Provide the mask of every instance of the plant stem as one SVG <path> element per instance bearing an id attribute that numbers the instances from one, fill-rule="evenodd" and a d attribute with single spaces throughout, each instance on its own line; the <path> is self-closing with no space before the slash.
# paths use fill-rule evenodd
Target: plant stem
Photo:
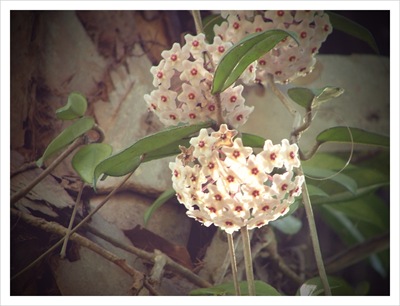
<path id="1" fill-rule="evenodd" d="M 113 189 L 101 203 L 93 210 L 77 225 L 70 231 L 70 236 L 74 233 L 93 216 L 115 193 L 131 176 L 134 172 L 135 171 L 133 171 L 123 179 L 119 185 Z M 56 243 L 45 252 L 41 255 L 35 260 L 19 272 L 12 277 L 11 280 L 15 279 L 31 268 L 39 262 L 58 247 L 58 246 L 62 244 L 66 237 L 63 237 Z"/>
<path id="2" fill-rule="evenodd" d="M 79 137 L 60 155 L 35 179 L 23 189 L 18 192 L 11 197 L 11 205 L 15 204 L 18 201 L 31 191 L 31 189 L 35 186 L 42 180 L 58 165 L 72 152 L 78 147 L 84 143 L 84 139 L 83 137 Z"/>
<path id="3" fill-rule="evenodd" d="M 256 295 L 255 288 L 254 277 L 252 261 L 251 250 L 249 235 L 248 231 L 247 226 L 245 226 L 240 229 L 243 242 L 243 247 L 245 263 L 246 276 L 247 280 L 248 288 L 248 292 L 249 296 L 254 296 Z"/>
<path id="4" fill-rule="evenodd" d="M 200 11 L 196 10 L 192 10 L 192 14 L 194 21 L 197 35 L 198 34 L 203 33 L 203 27 L 201 18 Z"/>
<path id="5" fill-rule="evenodd" d="M 276 86 L 274 80 L 273 75 L 268 75 L 268 82 L 272 91 L 279 99 L 282 103 L 287 109 L 293 117 L 295 116 L 297 112 L 290 104 L 282 93 Z"/>
<path id="6" fill-rule="evenodd" d="M 61 259 L 65 258 L 66 254 L 66 250 L 68 242 L 71 232 L 72 228 L 75 218 L 77 210 L 77 208 L 81 200 L 81 196 L 85 186 L 85 185 L 82 181 L 81 185 L 75 204 L 69 224 L 65 237 L 62 248 L 60 254 Z"/>
<path id="7" fill-rule="evenodd" d="M 239 296 L 241 295 L 239 283 L 238 278 L 237 268 L 237 264 L 236 260 L 234 243 L 232 234 L 227 234 L 229 249 L 231 261 L 231 267 L 233 279 L 236 295 Z"/>
<path id="8" fill-rule="evenodd" d="M 317 231 L 312 207 L 307 187 L 306 183 L 304 181 L 302 188 L 302 194 L 303 202 L 305 209 L 309 226 L 313 249 L 318 270 L 324 289 L 326 295 L 332 295 L 331 291 L 327 277 L 323 260 L 319 243 Z M 297 170 L 297 175 L 305 175 L 301 166 Z"/>

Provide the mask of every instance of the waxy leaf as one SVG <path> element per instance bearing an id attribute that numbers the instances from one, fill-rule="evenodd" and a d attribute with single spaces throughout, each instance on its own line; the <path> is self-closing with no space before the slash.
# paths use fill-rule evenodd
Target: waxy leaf
<path id="1" fill-rule="evenodd" d="M 95 169 L 94 182 L 94 186 L 102 173 L 109 176 L 122 176 L 131 172 L 139 166 L 142 162 L 154 159 L 158 156 L 162 157 L 167 156 L 157 151 L 163 149 L 164 147 L 169 146 L 188 136 L 189 136 L 203 128 L 211 127 L 211 122 L 206 122 L 188 126 L 180 126 L 171 128 L 145 137 L 139 140 L 131 146 L 101 162 Z M 150 158 L 146 159 L 147 154 Z"/>
<path id="2" fill-rule="evenodd" d="M 83 181 L 89 184 L 92 184 L 94 179 L 94 172 L 97 165 L 112 154 L 112 148 L 109 144 L 101 143 L 93 143 L 83 147 L 76 153 L 72 159 L 72 165 L 76 172 L 79 174 Z"/>
<path id="3" fill-rule="evenodd" d="M 342 173 L 338 173 L 337 171 L 332 171 L 332 170 L 316 168 L 305 166 L 303 166 L 304 173 L 306 174 L 306 177 L 310 178 L 325 179 L 329 179 L 341 185 L 347 189 L 354 194 L 356 193 L 357 189 L 357 182 L 352 178 Z"/>
<path id="4" fill-rule="evenodd" d="M 232 47 L 227 52 L 222 58 L 215 71 L 212 89 L 212 93 L 215 94 L 223 91 L 230 86 L 236 81 L 249 65 L 271 50 L 283 39 L 289 36 L 296 40 L 295 35 L 283 30 L 270 30 L 258 33 L 251 34 L 247 36 Z"/>
<path id="5" fill-rule="evenodd" d="M 144 222 L 145 226 L 146 226 L 150 218 L 154 212 L 166 202 L 170 199 L 175 196 L 176 192 L 173 188 L 172 188 L 163 192 L 152 204 L 146 211 L 144 214 Z"/>
<path id="6" fill-rule="evenodd" d="M 37 162 L 38 167 L 41 167 L 44 161 L 48 159 L 51 156 L 71 143 L 76 139 L 91 129 L 92 129 L 95 123 L 94 119 L 90 117 L 83 117 L 78 120 L 71 125 L 66 128 L 49 144 L 45 151 L 43 155 Z"/>
<path id="7" fill-rule="evenodd" d="M 304 282 L 298 290 L 296 295 L 305 296 L 316 296 L 325 295 L 324 288 L 321 280 L 319 277 L 315 277 Z M 344 279 L 336 277 L 328 276 L 328 282 L 333 296 L 346 296 L 355 294 L 354 290 Z"/>
<path id="8" fill-rule="evenodd" d="M 312 89 L 300 87 L 290 88 L 287 93 L 290 98 L 295 102 L 301 106 L 305 108 L 315 107 L 320 104 L 329 100 L 340 96 L 345 91 L 341 88 L 328 86 L 327 87 L 316 89 Z"/>
<path id="9" fill-rule="evenodd" d="M 247 133 L 242 133 L 242 141 L 244 146 L 248 146 L 254 148 L 263 148 L 265 141 L 265 139 L 264 138 L 260 136 Z"/>
<path id="10" fill-rule="evenodd" d="M 288 215 L 271 222 L 271 226 L 275 227 L 283 233 L 289 235 L 293 235 L 299 232 L 302 226 L 302 224 L 301 220 L 291 215 Z"/>
<path id="11" fill-rule="evenodd" d="M 390 146 L 390 138 L 387 136 L 374 133 L 361 129 L 357 128 L 353 128 L 343 127 L 338 126 L 325 130 L 318 135 L 316 139 L 320 144 L 330 141 L 335 142 L 339 142 L 361 144 L 388 147 Z"/>
<path id="12" fill-rule="evenodd" d="M 68 100 L 66 105 L 56 110 L 56 114 L 57 118 L 64 120 L 69 120 L 76 119 L 81 117 L 85 114 L 87 107 L 87 102 L 86 98 L 82 95 L 78 93 L 74 92 L 73 92 L 68 96 Z"/>
<path id="13" fill-rule="evenodd" d="M 341 31 L 365 42 L 377 53 L 379 54 L 378 47 L 374 38 L 370 31 L 364 27 L 357 23 L 341 15 L 331 12 L 326 12 L 329 16 L 330 21 L 334 29 Z"/>
<path id="14" fill-rule="evenodd" d="M 202 22 L 203 24 L 203 31 L 206 37 L 206 40 L 211 44 L 213 43 L 214 35 L 215 37 L 214 29 L 214 25 L 219 25 L 225 20 L 221 15 L 217 14 L 212 14 L 214 15 L 210 15 L 204 18 Z"/>
<path id="15" fill-rule="evenodd" d="M 230 283 L 225 283 L 215 286 L 208 288 L 203 288 L 192 290 L 189 295 L 196 296 L 227 296 L 236 295 L 234 286 L 233 282 L 228 282 Z M 268 284 L 258 280 L 254 280 L 256 295 L 259 296 L 280 296 L 281 294 L 274 288 Z M 239 283 L 240 290 L 242 295 L 248 295 L 248 287 L 247 282 L 243 281 Z"/>

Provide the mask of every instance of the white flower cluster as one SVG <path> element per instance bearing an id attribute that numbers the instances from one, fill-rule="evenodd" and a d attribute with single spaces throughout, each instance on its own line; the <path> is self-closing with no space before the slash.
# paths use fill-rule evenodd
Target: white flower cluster
<path id="1" fill-rule="evenodd" d="M 262 14 L 251 11 L 222 11 L 221 16 L 227 19 L 219 25 L 214 25 L 214 33 L 224 41 L 236 43 L 247 35 L 258 32 L 274 29 L 280 29 L 296 33 L 299 41 L 299 46 L 292 38 L 287 38 L 282 41 L 272 50 L 262 57 L 258 59 L 256 67 L 256 81 L 263 83 L 269 73 L 274 76 L 275 82 L 282 83 L 287 83 L 312 71 L 315 64 L 315 55 L 318 51 L 321 45 L 332 31 L 332 27 L 329 20 L 329 16 L 322 11 L 290 11 L 278 10 L 276 11 L 266 11 Z"/>
<path id="2" fill-rule="evenodd" d="M 258 228 L 286 214 L 295 197 L 301 195 L 301 186 L 304 181 L 304 176 L 294 176 L 293 168 L 301 166 L 298 156 L 298 148 L 296 144 L 289 144 L 288 140 L 284 139 L 281 144 L 273 145 L 270 140 L 265 141 L 263 150 L 255 156 L 251 147 L 244 147 L 241 138 L 234 138 L 238 131 L 228 129 L 227 125 L 222 124 L 217 132 L 208 133 L 206 129 L 202 129 L 197 137 L 191 139 L 189 148 L 181 147 L 182 152 L 170 166 L 173 184 L 179 202 L 187 207 L 187 215 L 208 226 L 212 224 L 219 227 L 228 233 L 232 233 L 247 225 L 248 229 Z"/>
<path id="3" fill-rule="evenodd" d="M 161 53 L 163 58 L 157 66 L 153 66 L 150 71 L 153 76 L 153 85 L 158 88 L 143 96 L 150 111 L 153 111 L 166 126 L 176 125 L 180 123 L 187 123 L 192 124 L 210 119 L 217 120 L 217 110 L 216 97 L 211 94 L 211 89 L 215 68 L 223 54 L 232 46 L 232 42 L 223 42 L 220 37 L 216 36 L 212 44 L 207 43 L 204 34 L 192 35 L 188 34 L 184 36 L 186 43 L 182 46 L 178 43 L 174 43 L 171 50 L 166 50 Z M 244 124 L 254 107 L 244 106 L 245 101 L 242 96 L 243 86 L 234 84 L 220 95 L 223 119 L 233 127 L 237 127 Z M 240 76 L 245 83 L 255 79 L 255 70 L 251 67 Z M 207 51 L 210 56 L 205 56 Z"/>

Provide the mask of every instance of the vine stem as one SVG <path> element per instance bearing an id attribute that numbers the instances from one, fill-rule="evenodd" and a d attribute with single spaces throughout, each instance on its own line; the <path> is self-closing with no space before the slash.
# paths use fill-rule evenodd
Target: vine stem
<path id="1" fill-rule="evenodd" d="M 131 173 L 124 178 L 118 186 L 114 188 L 114 190 L 110 192 L 102 202 L 93 210 L 78 224 L 71 230 L 69 234 L 71 235 L 74 233 L 93 216 L 115 193 L 132 175 L 134 172 L 133 170 Z M 62 244 L 66 237 L 65 235 L 63 238 L 62 238 L 45 252 L 41 255 L 35 260 L 19 272 L 12 277 L 11 280 L 15 279 L 24 273 L 35 265 Z"/>
<path id="2" fill-rule="evenodd" d="M 271 89 L 275 95 L 282 103 L 290 113 L 293 117 L 295 117 L 297 113 L 297 112 L 290 104 L 286 98 L 282 93 L 276 86 L 275 84 L 273 75 L 269 74 L 268 77 L 268 82 L 270 86 Z"/>
<path id="3" fill-rule="evenodd" d="M 71 234 L 72 227 L 76 216 L 77 208 L 81 200 L 82 193 L 84 189 L 85 185 L 82 181 L 77 197 L 70 221 L 69 224 L 65 237 L 60 254 L 61 259 L 65 258 L 66 254 L 66 250 L 69 238 Z"/>
<path id="4" fill-rule="evenodd" d="M 243 243 L 243 248 L 245 264 L 246 276 L 248 287 L 248 292 L 249 296 L 256 296 L 254 277 L 252 261 L 251 248 L 249 235 L 248 231 L 247 226 L 244 226 L 240 229 Z"/>
<path id="5" fill-rule="evenodd" d="M 314 216 L 308 190 L 306 183 L 304 181 L 302 188 L 302 197 L 307 217 L 313 249 L 316 262 L 320 278 L 326 295 L 332 295 L 328 280 L 321 252 Z M 304 175 L 303 169 L 301 165 L 297 170 L 297 175 Z"/>
<path id="6" fill-rule="evenodd" d="M 234 243 L 233 239 L 233 235 L 227 233 L 228 243 L 229 247 L 229 251 L 231 260 L 231 267 L 233 279 L 236 295 L 239 296 L 241 295 L 239 283 L 238 281 L 237 264 L 236 260 Z"/>
<path id="7" fill-rule="evenodd" d="M 23 189 L 18 192 L 12 196 L 10 201 L 12 206 L 14 204 L 22 198 L 34 187 L 40 182 L 52 171 L 71 153 L 78 147 L 84 143 L 84 139 L 83 137 L 79 137 L 48 166 L 41 174 Z"/>

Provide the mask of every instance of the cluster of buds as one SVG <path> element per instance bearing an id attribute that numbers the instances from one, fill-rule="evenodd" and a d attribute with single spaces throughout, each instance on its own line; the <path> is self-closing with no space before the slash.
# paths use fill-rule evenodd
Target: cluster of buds
<path id="1" fill-rule="evenodd" d="M 258 32 L 274 29 L 280 29 L 293 32 L 297 35 L 299 45 L 289 37 L 277 44 L 275 48 L 266 54 L 257 61 L 256 70 L 257 72 L 256 81 L 260 83 L 264 83 L 268 75 L 273 75 L 275 82 L 282 83 L 287 83 L 312 71 L 316 62 L 315 57 L 321 45 L 332 31 L 332 27 L 329 20 L 329 16 L 322 11 L 290 11 L 279 10 L 275 11 L 266 11 L 261 13 L 252 11 L 224 11 L 220 14 L 227 20 L 218 25 L 214 25 L 214 33 L 224 41 L 236 43 L 247 35 Z"/>
<path id="2" fill-rule="evenodd" d="M 216 36 L 212 44 L 207 43 L 204 34 L 193 35 L 188 34 L 184 37 L 186 43 L 182 46 L 175 42 L 170 50 L 166 50 L 161 53 L 163 58 L 157 66 L 153 66 L 150 71 L 153 76 L 153 84 L 157 89 L 144 96 L 149 110 L 154 112 L 159 118 L 161 122 L 167 126 L 176 125 L 180 123 L 187 123 L 191 124 L 211 119 L 217 121 L 220 115 L 224 121 L 236 128 L 244 124 L 254 107 L 244 106 L 245 101 L 242 96 L 243 86 L 234 84 L 217 97 L 211 94 L 211 89 L 215 68 L 223 55 L 233 44 L 229 42 L 222 41 L 220 37 Z M 255 80 L 255 70 L 250 68 L 242 74 L 241 79 L 245 84 Z"/>
<path id="3" fill-rule="evenodd" d="M 231 234 L 246 225 L 248 229 L 261 227 L 287 213 L 296 196 L 301 195 L 301 186 L 304 181 L 304 176 L 294 175 L 293 169 L 300 166 L 300 161 L 297 154 L 298 148 L 296 144 L 290 144 L 288 140 L 284 139 L 281 144 L 273 145 L 270 140 L 266 140 L 262 151 L 254 156 L 252 148 L 243 146 L 241 138 L 236 137 L 237 131 L 228 129 L 227 125 L 222 124 L 217 132 L 208 133 L 207 129 L 200 130 L 199 136 L 191 139 L 189 148 L 181 147 L 182 152 L 169 166 L 172 172 L 173 189 L 175 189 L 178 201 L 186 207 L 188 216 L 197 220 L 206 226 L 213 224 Z"/>

